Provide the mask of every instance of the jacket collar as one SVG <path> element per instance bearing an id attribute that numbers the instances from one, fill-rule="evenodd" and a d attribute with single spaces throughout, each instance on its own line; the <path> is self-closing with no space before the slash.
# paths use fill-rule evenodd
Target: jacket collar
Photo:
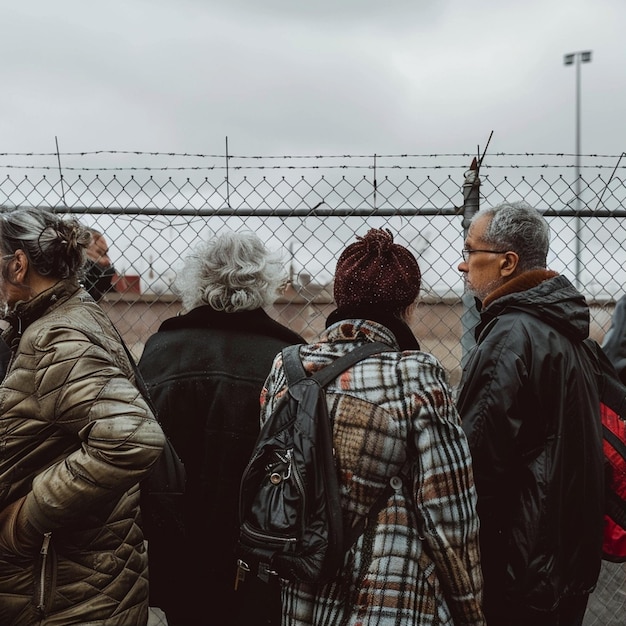
<path id="1" fill-rule="evenodd" d="M 558 273 L 547 269 L 538 269 L 536 270 L 530 270 L 519 275 L 511 279 L 489 294 L 484 300 L 482 304 L 482 308 L 486 308 L 493 302 L 501 297 L 533 288 L 545 281 L 551 278 L 558 276 Z"/>
<path id="2" fill-rule="evenodd" d="M 575 341 L 581 341 L 589 335 L 590 315 L 589 308 L 584 297 L 565 276 L 546 270 L 534 270 L 522 274 L 511 280 L 490 295 L 485 302 L 486 306 L 481 310 L 480 321 L 475 329 L 475 337 L 479 337 L 501 316 L 507 313 L 522 312 L 535 317 L 551 326 L 559 332 Z"/>
<path id="3" fill-rule="evenodd" d="M 400 346 L 394 335 L 388 328 L 377 322 L 366 319 L 344 319 L 328 326 L 326 330 L 321 333 L 320 338 L 320 342 L 347 342 L 358 341 L 381 342 L 385 343 L 391 346 L 396 350 L 400 350 Z"/>
<path id="4" fill-rule="evenodd" d="M 164 321 L 159 328 L 159 332 L 186 329 L 204 329 L 242 331 L 246 331 L 277 338 L 292 343 L 304 343 L 303 339 L 296 333 L 274 320 L 261 308 L 246 311 L 230 312 L 217 311 L 208 305 L 204 305 L 195 308 L 185 314 L 170 318 Z"/>
<path id="5" fill-rule="evenodd" d="M 356 305 L 358 306 L 342 307 L 337 309 L 330 313 L 326 321 L 326 328 L 328 328 L 337 322 L 349 320 L 349 324 L 355 321 L 364 320 L 377 323 L 392 333 L 396 343 L 402 351 L 409 350 L 419 350 L 420 346 L 413 332 L 407 323 L 399 317 L 388 311 L 378 305 Z"/>
<path id="6" fill-rule="evenodd" d="M 6 331 L 2 334 L 10 339 L 16 336 L 20 336 L 28 326 L 48 312 L 54 309 L 81 289 L 77 279 L 72 278 L 58 281 L 55 285 L 42 292 L 30 300 L 17 302 L 13 308 L 7 313 L 5 320 L 11 325 Z"/>

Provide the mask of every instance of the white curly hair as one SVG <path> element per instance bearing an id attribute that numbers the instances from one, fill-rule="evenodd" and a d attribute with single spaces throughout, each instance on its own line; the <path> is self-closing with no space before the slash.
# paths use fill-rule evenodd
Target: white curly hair
<path id="1" fill-rule="evenodd" d="M 187 311 L 202 305 L 208 305 L 217 311 L 232 312 L 262 308 L 273 303 L 286 283 L 287 274 L 279 254 L 268 250 L 262 241 L 254 232 L 248 231 L 237 232 L 226 230 L 197 245 L 185 259 L 184 264 L 175 281 L 174 288 L 182 300 L 183 309 Z"/>

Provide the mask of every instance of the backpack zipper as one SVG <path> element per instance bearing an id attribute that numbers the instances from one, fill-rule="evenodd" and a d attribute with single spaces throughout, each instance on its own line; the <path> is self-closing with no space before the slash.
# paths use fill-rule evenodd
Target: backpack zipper
<path id="1" fill-rule="evenodd" d="M 297 538 L 293 537 L 282 537 L 260 531 L 256 529 L 245 520 L 242 526 L 242 531 L 258 541 L 263 545 L 268 545 L 268 543 L 274 543 L 280 545 L 294 544 L 297 542 Z"/>

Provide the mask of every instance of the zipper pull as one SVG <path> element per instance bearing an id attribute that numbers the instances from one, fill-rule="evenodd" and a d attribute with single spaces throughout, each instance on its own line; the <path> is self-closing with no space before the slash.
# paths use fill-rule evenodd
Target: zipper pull
<path id="1" fill-rule="evenodd" d="M 238 559 L 237 563 L 237 567 L 235 581 L 234 586 L 235 592 L 238 588 L 239 584 L 245 580 L 246 573 L 250 571 L 249 567 L 242 559 Z"/>
<path id="2" fill-rule="evenodd" d="M 51 539 L 51 532 L 47 532 L 43 534 L 43 538 L 42 545 L 40 550 L 40 554 L 45 557 L 48 554 L 49 546 Z"/>

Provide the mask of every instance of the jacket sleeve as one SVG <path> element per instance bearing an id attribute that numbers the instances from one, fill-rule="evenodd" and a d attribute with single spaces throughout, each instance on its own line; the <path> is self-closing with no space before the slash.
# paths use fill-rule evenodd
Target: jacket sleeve
<path id="1" fill-rule="evenodd" d="M 500 508 L 497 502 L 507 494 L 501 489 L 515 455 L 515 442 L 521 426 L 518 407 L 521 391 L 526 387 L 528 379 L 527 359 L 525 355 L 526 347 L 532 343 L 525 340 L 528 330 L 520 324 L 513 326 L 500 319 L 484 340 L 474 348 L 463 374 L 457 405 L 472 455 L 474 475 L 480 497 L 481 521 L 483 512 L 492 507 Z"/>
<path id="2" fill-rule="evenodd" d="M 64 433 L 68 440 L 77 442 L 64 457 L 35 476 L 25 504 L 27 518 L 41 532 L 46 532 L 73 522 L 97 508 L 99 503 L 116 499 L 145 476 L 159 456 L 164 444 L 164 434 L 140 393 L 107 350 L 93 343 L 79 331 L 68 328 L 43 330 L 35 337 L 25 356 L 25 367 L 31 367 L 35 380 L 35 397 L 41 421 L 50 422 L 51 433 Z"/>
<path id="3" fill-rule="evenodd" d="M 509 499 L 514 480 L 513 463 L 518 456 L 517 447 L 522 422 L 521 417 L 526 412 L 517 408 L 523 403 L 534 403 L 532 398 L 523 398 L 522 390 L 526 388 L 529 377 L 526 352 L 532 344 L 525 329 L 513 326 L 501 318 L 486 337 L 476 346 L 469 359 L 463 377 L 457 405 L 471 451 L 476 488 L 479 497 L 477 506 L 481 527 L 481 561 L 489 603 L 493 602 L 493 598 L 504 598 L 507 590 L 508 529 L 510 524 L 511 505 Z"/>
<path id="4" fill-rule="evenodd" d="M 482 579 L 478 538 L 479 523 L 476 508 L 476 496 L 469 448 L 443 371 L 439 365 L 433 365 L 431 380 L 425 384 L 418 398 L 418 410 L 414 416 L 414 426 L 418 465 L 414 485 L 419 520 L 426 544 L 425 548 L 436 564 L 438 577 L 445 591 L 445 596 L 456 625 L 478 626 L 485 623 L 481 608 L 482 598 Z"/>

